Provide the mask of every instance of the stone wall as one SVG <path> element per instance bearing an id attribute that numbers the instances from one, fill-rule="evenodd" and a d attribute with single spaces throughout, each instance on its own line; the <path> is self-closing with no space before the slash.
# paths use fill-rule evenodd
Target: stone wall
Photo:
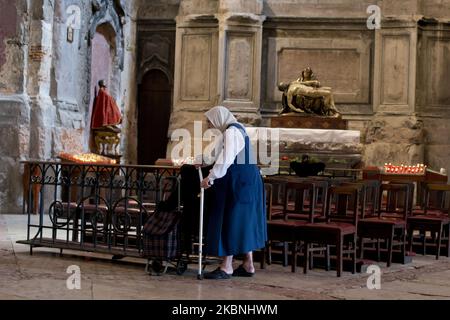
<path id="1" fill-rule="evenodd" d="M 124 40 L 113 44 L 117 54 L 113 54 L 109 82 L 110 91 L 122 109 L 125 127 L 128 117 L 124 107 L 134 103 L 128 92 L 133 92 L 135 86 L 130 84 L 134 68 L 135 11 L 133 1 L 109 0 L 69 0 L 51 1 L 47 0 L 19 1 L 0 0 L 0 133 L 2 137 L 0 144 L 0 213 L 22 212 L 22 176 L 23 168 L 18 161 L 31 159 L 48 160 L 56 159 L 60 151 L 73 152 L 89 152 L 89 127 L 91 112 L 93 91 L 90 86 L 95 72 L 91 66 L 92 46 L 91 36 L 99 27 L 111 25 L 118 38 Z M 73 16 L 73 11 L 67 9 L 75 7 L 80 9 L 76 14 L 79 22 L 74 21 L 73 39 L 68 38 L 68 22 Z M 127 144 L 125 133 L 122 145 L 123 153 Z M 124 161 L 128 161 L 125 154 Z"/>
<path id="2" fill-rule="evenodd" d="M 418 162 L 428 163 L 433 169 L 450 168 L 450 159 L 445 153 L 448 143 L 449 129 L 446 124 L 450 116 L 448 87 L 450 70 L 449 33 L 450 1 L 430 0 L 375 1 L 371 0 L 254 0 L 250 1 L 228 0 L 217 1 L 184 0 L 167 2 L 167 11 L 161 12 L 161 0 L 150 4 L 141 2 L 140 19 L 147 22 L 176 18 L 176 49 L 173 111 L 169 133 L 178 128 L 193 129 L 192 121 L 201 120 L 203 111 L 216 104 L 226 105 L 243 121 L 250 125 L 270 125 L 270 119 L 281 111 L 281 94 L 276 87 L 279 82 L 295 80 L 305 66 L 311 66 L 322 84 L 333 88 L 338 108 L 349 121 L 349 128 L 361 131 L 361 140 L 364 145 L 363 155 L 364 165 L 381 165 L 386 162 L 414 164 Z M 381 29 L 368 29 L 367 22 L 372 12 L 367 11 L 370 5 L 378 5 L 381 15 Z"/>
<path id="3" fill-rule="evenodd" d="M 277 88 L 277 82 L 295 80 L 304 67 L 311 66 L 322 84 L 333 88 L 338 108 L 349 122 L 349 129 L 361 131 L 364 164 L 381 166 L 384 162 L 411 163 L 424 162 L 434 169 L 445 168 L 450 172 L 450 125 L 450 89 L 450 0 L 401 0 L 397 1 L 365 0 L 136 0 L 51 0 L 15 1 L 0 0 L 0 157 L 0 212 L 20 212 L 22 203 L 20 159 L 54 159 L 60 151 L 74 152 L 89 151 L 89 127 L 94 87 L 98 74 L 93 75 L 92 45 L 93 35 L 106 22 L 118 37 L 110 39 L 112 65 L 108 84 L 124 115 L 121 150 L 124 155 L 124 162 L 137 163 L 137 89 L 142 75 L 150 68 L 157 68 L 167 74 L 173 88 L 172 118 L 168 136 L 177 128 L 193 129 L 193 120 L 203 120 L 203 113 L 213 105 L 221 104 L 227 106 L 244 122 L 253 126 L 269 126 L 271 118 L 281 110 L 281 93 Z M 67 10 L 72 4 L 80 7 L 80 26 L 74 30 L 73 41 L 68 41 L 67 19 L 72 15 Z M 382 14 L 381 29 L 367 29 L 368 5 L 379 5 Z M 114 11 L 102 11 L 107 2 Z"/>
<path id="4" fill-rule="evenodd" d="M 373 66 L 375 34 L 366 28 L 366 19 L 342 19 L 296 18 L 286 19 L 275 17 L 268 18 L 264 24 L 263 79 L 264 86 L 263 95 L 263 110 L 267 114 L 277 115 L 281 109 L 281 93 L 277 87 L 280 82 L 287 83 L 299 78 L 303 69 L 310 65 L 322 85 L 332 87 L 335 99 L 340 111 L 345 114 L 362 117 L 373 113 L 372 95 L 374 71 Z"/>
<path id="5" fill-rule="evenodd" d="M 248 123 L 257 124 L 261 122 L 260 106 L 261 102 L 262 27 L 265 17 L 262 13 L 263 7 L 263 1 L 256 0 L 246 1 L 227 0 L 217 1 L 190 0 L 181 2 L 178 14 L 176 18 L 176 43 L 173 111 L 170 126 L 169 133 L 178 128 L 184 128 L 193 133 L 192 121 L 197 120 L 204 120 L 203 113 L 214 105 L 223 105 L 229 107 L 239 118 Z M 170 154 L 172 145 L 169 145 L 168 154 Z"/>
<path id="6" fill-rule="evenodd" d="M 435 17 L 421 22 L 418 28 L 418 51 L 416 97 L 416 110 L 424 124 L 424 134 L 425 138 L 424 145 L 424 161 L 431 167 L 435 169 L 444 168 L 450 173 L 450 155 L 448 151 L 450 146 L 450 129 L 449 125 L 450 119 L 450 92 L 449 88 L 450 78 L 450 24 L 448 23 L 450 14 L 450 1 L 431 1 L 430 6 L 422 6 L 426 12 L 428 17 Z"/>
<path id="7" fill-rule="evenodd" d="M 448 85 L 450 78 L 449 31 L 450 1 L 422 1 L 418 0 L 392 1 L 276 1 L 266 0 L 263 12 L 267 17 L 264 24 L 262 86 L 262 113 L 265 123 L 269 123 L 271 117 L 281 109 L 281 94 L 276 87 L 277 82 L 295 80 L 304 67 L 311 66 L 322 84 L 333 87 L 338 108 L 349 121 L 349 128 L 360 130 L 364 145 L 363 160 L 366 165 L 381 165 L 387 162 L 412 164 L 425 163 L 434 169 L 450 168 L 450 158 L 447 153 L 449 129 L 446 124 L 450 117 L 450 103 Z M 381 29 L 369 30 L 366 25 L 368 16 L 367 7 L 373 4 L 379 5 L 382 14 Z"/>

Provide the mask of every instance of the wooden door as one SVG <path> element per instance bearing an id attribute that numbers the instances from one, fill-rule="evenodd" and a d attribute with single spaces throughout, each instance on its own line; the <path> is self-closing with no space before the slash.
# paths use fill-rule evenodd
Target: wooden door
<path id="1" fill-rule="evenodd" d="M 168 132 L 171 110 L 171 88 L 169 80 L 164 72 L 154 69 L 146 73 L 139 88 L 138 135 L 138 162 L 142 165 L 153 165 L 158 158 L 166 158 L 166 154 L 168 141 Z"/>

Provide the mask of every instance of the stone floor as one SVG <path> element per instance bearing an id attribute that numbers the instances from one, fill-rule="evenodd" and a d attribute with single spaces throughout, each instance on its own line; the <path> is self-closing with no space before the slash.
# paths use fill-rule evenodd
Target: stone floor
<path id="1" fill-rule="evenodd" d="M 30 257 L 28 246 L 17 244 L 16 241 L 26 239 L 26 217 L 17 215 L 0 215 L 0 299 L 125 299 L 194 299 L 242 300 L 331 299 L 450 299 L 450 259 L 443 257 L 437 262 L 433 256 L 416 256 L 410 265 L 395 264 L 387 270 L 385 263 L 381 263 L 381 290 L 369 290 L 366 285 L 369 275 L 365 273 L 356 274 L 344 273 L 343 278 L 337 278 L 334 271 L 326 272 L 318 268 L 305 275 L 300 270 L 294 274 L 289 269 L 273 263 L 264 270 L 258 270 L 254 278 L 235 278 L 231 280 L 219 281 L 206 280 L 200 281 L 196 279 L 196 266 L 191 264 L 185 274 L 180 277 L 173 272 L 161 276 L 150 276 L 144 272 L 143 260 L 131 259 L 112 261 L 111 256 L 67 251 L 60 257 L 59 250 L 42 248 L 36 248 Z M 68 290 L 66 284 L 68 277 L 67 268 L 73 265 L 79 266 L 81 273 L 81 290 Z"/>

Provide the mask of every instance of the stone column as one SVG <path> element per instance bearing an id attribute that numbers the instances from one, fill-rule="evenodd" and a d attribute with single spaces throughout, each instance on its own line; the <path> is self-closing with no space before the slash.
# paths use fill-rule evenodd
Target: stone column
<path id="1" fill-rule="evenodd" d="M 375 44 L 374 79 L 374 116 L 369 123 L 366 138 L 365 163 L 372 165 L 382 165 L 387 162 L 398 164 L 404 163 L 410 165 L 424 162 L 424 130 L 423 123 L 417 115 L 416 102 L 417 54 L 418 47 L 417 42 L 418 35 L 417 21 L 412 14 L 408 17 L 402 17 L 395 12 L 400 8 L 387 6 L 383 8 L 384 18 L 380 29 L 376 31 Z M 390 12 L 395 13 L 395 18 L 388 17 Z M 416 10 L 416 6 L 411 6 L 410 10 Z"/>
<path id="2" fill-rule="evenodd" d="M 245 123 L 255 124 L 260 121 L 260 90 L 262 31 L 262 24 L 265 18 L 262 14 L 262 0 L 241 1 L 231 0 L 212 1 L 192 0 L 182 0 L 177 18 L 176 52 L 175 59 L 174 103 L 169 132 L 169 138 L 174 129 L 183 128 L 193 132 L 193 120 L 203 120 L 202 114 L 215 105 L 222 105 L 226 106 Z M 169 157 L 171 148 L 169 143 L 168 153 Z"/>
<path id="3" fill-rule="evenodd" d="M 29 149 L 29 136 L 30 108 L 25 90 L 25 72 L 24 67 L 26 63 L 27 45 L 27 32 L 28 26 L 26 20 L 27 4 L 27 0 L 0 1 L 0 137 L 0 213 L 21 213 L 22 199 L 22 182 L 20 160 L 24 160 L 28 157 Z"/>
<path id="4" fill-rule="evenodd" d="M 136 25 L 138 4 L 134 1 L 126 1 L 126 8 L 129 13 L 129 17 L 126 18 L 126 23 L 123 31 L 125 36 L 124 61 L 124 65 L 128 66 L 121 75 L 121 92 L 123 108 L 122 139 L 121 152 L 124 156 L 122 160 L 123 163 L 137 163 L 137 131 L 135 125 L 136 121 L 137 85 L 137 69 L 136 65 L 137 57 L 137 29 Z"/>
<path id="5" fill-rule="evenodd" d="M 52 54 L 53 34 L 53 7 L 51 1 L 47 0 L 37 0 L 32 2 L 30 9 L 30 19 L 29 50 L 27 80 L 27 91 L 30 98 L 31 105 L 30 124 L 30 152 L 29 157 L 32 159 L 47 160 L 52 158 L 52 127 L 54 126 L 56 110 L 50 96 Z"/>
<path id="6" fill-rule="evenodd" d="M 262 14 L 262 1 L 250 1 L 246 2 L 233 0 L 220 1 L 219 13 L 215 16 L 219 19 L 219 40 L 218 89 L 219 103 L 230 108 L 235 113 L 239 116 L 244 118 L 246 123 L 253 123 L 261 119 L 259 112 L 260 108 L 262 39 L 262 25 L 265 19 Z"/>

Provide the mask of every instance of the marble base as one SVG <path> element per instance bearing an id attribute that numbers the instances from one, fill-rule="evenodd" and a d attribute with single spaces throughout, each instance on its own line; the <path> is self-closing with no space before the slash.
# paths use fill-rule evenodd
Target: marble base
<path id="1" fill-rule="evenodd" d="M 312 116 L 308 114 L 285 114 L 277 116 L 271 119 L 271 128 L 295 128 L 318 129 L 331 129 L 348 130 L 348 121 L 341 118 L 337 118 L 317 116 Z"/>
<path id="2" fill-rule="evenodd" d="M 266 155 L 270 155 L 273 159 L 272 152 L 278 152 L 278 156 L 276 160 L 272 159 L 273 162 L 278 161 L 275 166 L 279 167 L 279 173 L 284 173 L 289 172 L 289 165 L 291 161 L 300 160 L 303 154 L 307 154 L 311 158 L 326 164 L 326 168 L 352 168 L 362 160 L 363 145 L 360 141 L 360 132 L 355 130 L 332 130 L 314 129 L 260 128 L 246 128 L 253 146 L 254 151 L 261 164 L 261 154 Z M 270 170 L 266 170 L 267 174 L 274 174 L 275 169 L 271 168 Z"/>

